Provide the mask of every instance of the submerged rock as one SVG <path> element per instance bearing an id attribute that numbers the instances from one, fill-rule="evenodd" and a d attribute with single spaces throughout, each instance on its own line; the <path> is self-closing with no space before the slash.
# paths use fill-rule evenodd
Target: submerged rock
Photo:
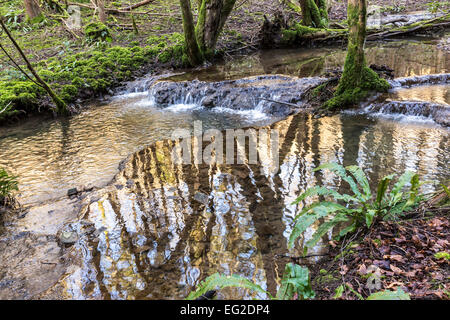
<path id="1" fill-rule="evenodd" d="M 62 244 L 68 245 L 72 245 L 73 244 L 78 240 L 78 236 L 75 232 L 69 231 L 63 231 L 60 236 L 59 238 Z"/>

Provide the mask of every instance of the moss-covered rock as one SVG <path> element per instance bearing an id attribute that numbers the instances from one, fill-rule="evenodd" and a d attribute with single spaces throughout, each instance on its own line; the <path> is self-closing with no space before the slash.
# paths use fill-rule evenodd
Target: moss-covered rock
<path id="1" fill-rule="evenodd" d="M 107 26 L 104 24 L 100 22 L 93 22 L 86 25 L 84 30 L 86 38 L 91 41 L 102 41 L 111 42 L 112 38 L 109 30 Z"/>

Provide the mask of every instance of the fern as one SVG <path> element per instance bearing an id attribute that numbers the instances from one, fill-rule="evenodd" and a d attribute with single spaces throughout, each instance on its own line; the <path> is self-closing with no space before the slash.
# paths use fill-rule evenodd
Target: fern
<path id="1" fill-rule="evenodd" d="M 319 201 L 304 207 L 294 220 L 294 226 L 288 242 L 289 247 L 292 248 L 296 240 L 314 223 L 318 220 L 333 215 L 329 219 L 321 224 L 305 246 L 305 254 L 308 248 L 312 248 L 331 228 L 346 223 L 351 223 L 339 232 L 339 237 L 344 236 L 350 232 L 354 232 L 357 228 L 364 227 L 370 228 L 376 220 L 395 218 L 404 212 L 413 208 L 425 198 L 419 194 L 419 188 L 421 184 L 419 177 L 416 173 L 408 171 L 401 176 L 388 194 L 389 184 L 395 177 L 395 173 L 382 178 L 377 187 L 377 191 L 374 199 L 370 186 L 369 181 L 361 168 L 354 166 L 344 167 L 335 163 L 329 163 L 319 166 L 316 170 L 330 170 L 337 174 L 342 180 L 348 183 L 354 195 L 343 194 L 331 189 L 321 186 L 316 186 L 308 189 L 292 203 L 297 204 L 312 196 L 331 196 L 335 202 L 325 201 Z M 409 182 L 410 188 L 406 192 L 402 191 Z"/>
<path id="2" fill-rule="evenodd" d="M 281 282 L 281 285 L 277 293 L 276 298 L 279 300 L 290 300 L 297 294 L 298 299 L 307 299 L 314 298 L 315 294 L 311 287 L 310 282 L 309 272 L 308 268 L 291 263 L 286 264 L 284 275 Z"/>
<path id="3" fill-rule="evenodd" d="M 0 168 L 0 197 L 2 198 L 6 198 L 10 196 L 13 191 L 17 191 L 18 190 L 18 186 L 17 177 L 13 176 L 10 176 L 4 169 Z"/>

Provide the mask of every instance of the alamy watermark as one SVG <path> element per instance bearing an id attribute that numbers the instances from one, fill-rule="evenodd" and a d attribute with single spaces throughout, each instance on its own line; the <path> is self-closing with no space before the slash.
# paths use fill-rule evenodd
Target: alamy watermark
<path id="1" fill-rule="evenodd" d="M 279 163 L 279 132 L 275 129 L 260 128 L 236 129 L 227 129 L 224 132 L 216 129 L 209 129 L 203 132 L 203 126 L 201 121 L 194 121 L 194 126 L 193 135 L 189 129 L 177 129 L 172 132 L 171 138 L 178 141 L 172 151 L 172 161 L 176 164 L 224 164 L 228 165 L 239 164 L 246 164 L 253 165 L 265 163 L 269 164 L 269 168 L 273 173 L 278 171 Z"/>
<path id="2" fill-rule="evenodd" d="M 75 5 L 69 5 L 67 9 L 67 11 L 69 15 L 68 19 L 66 21 L 67 26 L 71 29 L 81 29 L 81 11 L 79 6 Z"/>

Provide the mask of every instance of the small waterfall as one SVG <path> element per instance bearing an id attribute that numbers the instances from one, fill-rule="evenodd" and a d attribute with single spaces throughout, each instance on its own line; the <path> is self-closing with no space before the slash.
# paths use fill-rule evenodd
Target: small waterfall
<path id="1" fill-rule="evenodd" d="M 376 116 L 386 116 L 393 117 L 405 120 L 420 121 L 432 121 L 446 127 L 450 126 L 450 106 L 426 102 L 402 101 L 386 101 L 384 102 L 374 103 L 364 108 L 364 113 L 369 113 Z"/>
<path id="2" fill-rule="evenodd" d="M 442 74 L 436 74 L 420 76 L 397 78 L 393 80 L 389 81 L 389 82 L 393 88 L 404 87 L 409 87 L 421 85 L 443 84 L 450 83 L 450 73 L 446 73 Z"/>
<path id="3" fill-rule="evenodd" d="M 204 82 L 196 80 L 187 82 L 158 81 L 149 89 L 148 96 L 150 100 L 154 101 L 156 106 L 172 111 L 185 111 L 187 106 L 194 106 L 209 109 L 213 112 L 228 112 L 259 118 L 270 116 L 285 116 L 292 113 L 296 106 L 303 107 L 303 94 L 310 88 L 320 84 L 326 79 L 320 78 L 296 78 L 278 75 L 269 75 L 241 79 L 233 81 L 209 82 Z M 277 103 L 276 101 L 284 102 L 286 103 Z"/>

